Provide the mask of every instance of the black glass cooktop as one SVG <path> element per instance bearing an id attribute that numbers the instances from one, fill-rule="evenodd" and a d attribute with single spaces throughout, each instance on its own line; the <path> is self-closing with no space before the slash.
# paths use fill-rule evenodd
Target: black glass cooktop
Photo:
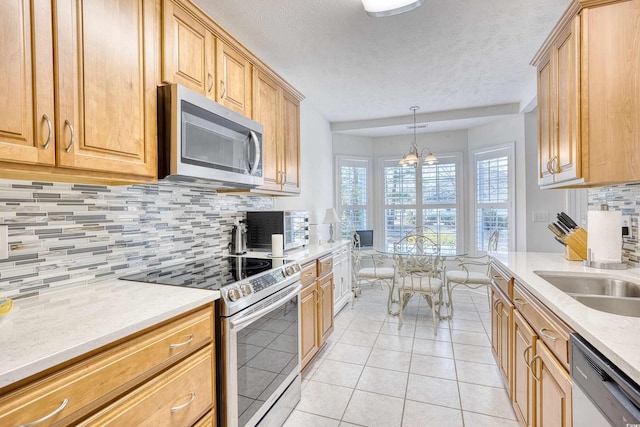
<path id="1" fill-rule="evenodd" d="M 120 279 L 142 282 L 214 290 L 218 290 L 224 286 L 276 267 L 271 259 L 239 257 L 220 257 L 201 260 L 182 264 L 158 267 L 122 277 Z M 278 260 L 280 266 L 284 261 Z"/>

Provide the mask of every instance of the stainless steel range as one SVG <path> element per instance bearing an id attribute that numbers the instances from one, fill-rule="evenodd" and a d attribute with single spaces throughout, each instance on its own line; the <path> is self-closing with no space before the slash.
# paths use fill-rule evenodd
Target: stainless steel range
<path id="1" fill-rule="evenodd" d="M 169 285 L 216 290 L 220 290 L 221 296 L 217 310 L 219 314 L 216 337 L 218 354 L 217 359 L 217 372 L 221 375 L 218 382 L 218 425 L 233 427 L 238 426 L 280 426 L 288 416 L 300 399 L 301 391 L 299 341 L 300 343 L 299 296 L 301 287 L 299 281 L 301 267 L 296 263 L 286 263 L 282 260 L 239 257 L 220 257 L 190 263 L 152 269 L 124 277 L 122 279 Z"/>

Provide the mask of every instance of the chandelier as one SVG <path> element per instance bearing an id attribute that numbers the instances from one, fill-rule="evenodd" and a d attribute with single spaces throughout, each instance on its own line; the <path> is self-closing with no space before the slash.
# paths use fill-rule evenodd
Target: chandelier
<path id="1" fill-rule="evenodd" d="M 438 160 L 429 148 L 425 148 L 418 152 L 416 141 L 416 131 L 417 127 L 416 120 L 416 111 L 420 108 L 417 106 L 413 106 L 409 108 L 413 111 L 413 138 L 412 145 L 408 153 L 401 158 L 399 164 L 403 166 L 412 166 L 416 169 L 422 158 L 424 163 L 430 165 L 437 164 Z M 424 155 L 425 151 L 429 151 L 425 157 Z"/>
<path id="2" fill-rule="evenodd" d="M 369 16 L 376 17 L 383 17 L 390 16 L 410 11 L 422 5 L 426 0 L 362 0 L 363 5 L 366 12 Z"/>

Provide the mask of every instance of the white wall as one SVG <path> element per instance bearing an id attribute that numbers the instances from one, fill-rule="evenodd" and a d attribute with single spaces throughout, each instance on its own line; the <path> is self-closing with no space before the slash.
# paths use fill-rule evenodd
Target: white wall
<path id="1" fill-rule="evenodd" d="M 557 213 L 566 210 L 567 190 L 558 189 L 540 190 L 537 182 L 538 174 L 538 114 L 537 109 L 532 112 L 525 114 L 525 131 L 526 145 L 525 149 L 526 159 L 526 195 L 527 199 L 526 214 L 526 231 L 527 239 L 526 250 L 533 252 L 564 252 L 564 247 L 555 241 L 552 234 L 547 228 L 548 222 L 554 221 Z M 548 212 L 550 221 L 543 222 L 533 222 L 533 212 Z"/>
<path id="2" fill-rule="evenodd" d="M 324 214 L 326 209 L 334 206 L 334 178 L 332 144 L 332 136 L 329 122 L 324 119 L 308 101 L 303 101 L 300 106 L 300 149 L 301 195 L 296 197 L 274 197 L 274 209 L 301 209 L 309 211 L 310 223 L 320 223 L 324 218 Z M 324 226 L 320 228 L 324 239 L 328 239 L 328 226 Z"/>

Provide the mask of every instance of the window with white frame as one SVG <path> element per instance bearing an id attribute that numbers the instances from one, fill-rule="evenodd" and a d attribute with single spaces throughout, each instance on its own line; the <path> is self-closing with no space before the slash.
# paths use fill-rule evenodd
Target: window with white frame
<path id="1" fill-rule="evenodd" d="M 398 159 L 382 159 L 384 214 L 384 248 L 392 251 L 394 242 L 400 240 L 402 236 L 417 226 L 425 227 L 432 232 L 432 236 L 441 246 L 442 254 L 453 254 L 457 252 L 461 234 L 460 208 L 461 178 L 461 155 L 441 156 L 438 164 L 431 165 L 421 164 L 416 168 L 398 165 Z"/>
<path id="2" fill-rule="evenodd" d="M 358 230 L 371 229 L 370 211 L 371 195 L 372 188 L 371 183 L 371 160 L 368 158 L 359 158 L 343 156 L 336 156 L 337 186 L 338 204 L 338 215 L 341 220 L 341 237 L 349 240 L 351 231 Z"/>
<path id="3" fill-rule="evenodd" d="M 474 152 L 475 178 L 475 209 L 476 213 L 475 226 L 475 247 L 477 252 L 483 252 L 487 250 L 489 238 L 495 229 L 499 231 L 498 251 L 507 251 L 512 243 L 515 217 L 512 212 L 514 197 L 513 154 L 514 149 L 512 145 L 497 147 L 481 151 Z"/>

